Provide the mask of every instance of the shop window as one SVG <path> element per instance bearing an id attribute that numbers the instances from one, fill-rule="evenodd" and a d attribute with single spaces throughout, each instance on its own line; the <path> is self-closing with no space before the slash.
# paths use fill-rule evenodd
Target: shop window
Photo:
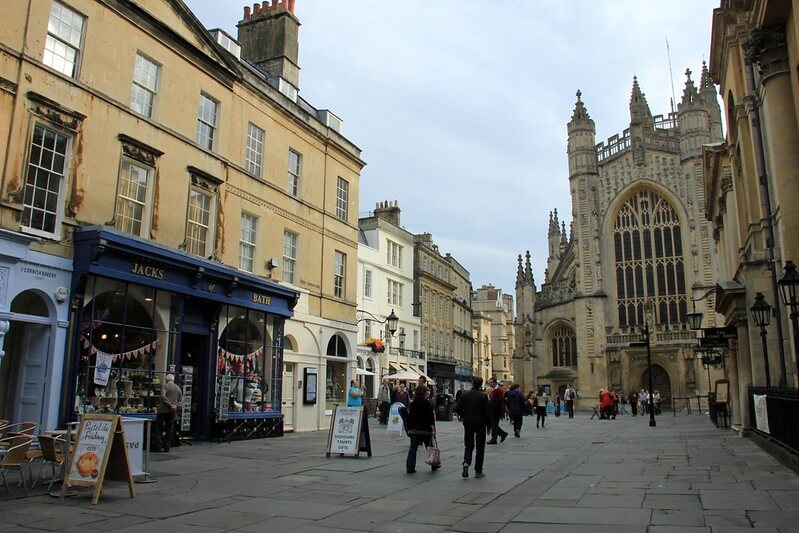
<path id="1" fill-rule="evenodd" d="M 332 409 L 337 404 L 342 405 L 346 405 L 346 392 L 349 386 L 348 379 L 348 366 L 349 364 L 346 344 L 343 338 L 339 335 L 334 335 L 328 342 L 326 354 L 328 356 L 326 368 L 326 409 Z"/>
<path id="2" fill-rule="evenodd" d="M 173 371 L 179 362 L 174 351 L 177 345 L 176 336 L 180 313 L 180 298 L 173 294 L 138 285 L 98 278 L 89 278 L 84 293 L 84 306 L 81 313 L 80 334 L 78 341 L 78 371 L 75 408 L 78 413 L 155 413 L 167 371 Z"/>
<path id="3" fill-rule="evenodd" d="M 221 406 L 226 403 L 228 413 L 250 413 L 275 411 L 280 404 L 282 369 L 282 323 L 273 316 L 257 310 L 250 310 L 232 306 L 225 306 L 220 315 L 220 332 L 217 357 L 217 386 L 216 411 L 219 416 Z M 226 379 L 229 383 L 230 397 L 220 397 L 219 391 L 226 389 L 223 385 Z"/>

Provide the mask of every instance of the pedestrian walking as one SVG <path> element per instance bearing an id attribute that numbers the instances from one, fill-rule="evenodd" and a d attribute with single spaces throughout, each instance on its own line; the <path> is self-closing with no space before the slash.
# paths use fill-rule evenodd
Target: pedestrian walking
<path id="1" fill-rule="evenodd" d="M 410 441 L 409 449 L 406 461 L 406 473 L 411 474 L 416 473 L 416 458 L 419 445 L 423 443 L 426 448 L 432 447 L 432 438 L 436 433 L 434 406 L 428 398 L 428 388 L 423 385 L 418 385 L 415 390 L 413 401 L 406 407 L 401 408 L 400 413 L 403 418 Z M 440 463 L 431 465 L 432 470 L 436 471 L 440 467 Z"/>
<path id="2" fill-rule="evenodd" d="M 655 414 L 658 415 L 662 414 L 661 405 L 661 397 L 660 392 L 656 390 L 654 393 L 654 404 Z"/>
<path id="3" fill-rule="evenodd" d="M 483 381 L 481 377 L 472 376 L 472 389 L 463 393 L 456 404 L 455 410 L 461 418 L 464 428 L 464 455 L 462 477 L 469 478 L 469 468 L 472 463 L 472 456 L 474 451 L 475 478 L 480 478 L 484 476 L 483 470 L 487 428 L 491 426 L 492 422 L 489 406 L 489 400 L 486 394 L 481 391 Z"/>
<path id="4" fill-rule="evenodd" d="M 384 425 L 387 424 L 391 401 L 391 389 L 389 385 L 389 380 L 384 378 L 381 386 L 378 392 L 378 401 L 379 423 Z"/>
<path id="5" fill-rule="evenodd" d="M 637 416 L 638 412 L 638 394 L 633 388 L 628 396 L 628 400 L 631 407 L 632 412 L 632 416 Z"/>
<path id="6" fill-rule="evenodd" d="M 522 426 L 524 413 L 525 401 L 524 395 L 520 389 L 518 384 L 513 384 L 505 396 L 507 411 L 513 423 L 514 434 L 516 438 L 520 438 L 520 433 Z"/>
<path id="7" fill-rule="evenodd" d="M 529 391 L 526 396 L 525 401 L 525 407 L 524 416 L 531 416 L 534 414 L 533 403 L 533 395 L 534 395 L 533 391 Z"/>
<path id="8" fill-rule="evenodd" d="M 646 415 L 647 413 L 646 394 L 643 388 L 639 391 L 638 397 L 639 401 L 639 408 L 642 415 Z"/>
<path id="9" fill-rule="evenodd" d="M 556 417 L 560 417 L 561 411 L 561 397 L 559 393 L 556 393 L 554 404 L 554 413 Z"/>
<path id="10" fill-rule="evenodd" d="M 630 415 L 627 411 L 627 399 L 624 395 L 617 392 L 616 391 L 616 395 L 619 399 L 620 415 Z"/>
<path id="11" fill-rule="evenodd" d="M 461 396 L 465 391 L 465 385 L 461 383 L 459 390 L 456 392 L 455 397 L 455 402 L 457 405 L 457 403 Z M 459 414 L 455 413 L 460 422 L 461 418 Z"/>
<path id="12" fill-rule="evenodd" d="M 489 383 L 492 389 L 489 393 L 489 399 L 491 419 L 491 439 L 486 444 L 493 445 L 497 444 L 497 438 L 499 435 L 500 442 L 504 442 L 509 434 L 500 427 L 500 420 L 504 417 L 505 405 L 505 390 L 501 383 L 498 383 L 496 379 L 492 377 Z"/>
<path id="13" fill-rule="evenodd" d="M 545 420 L 547 413 L 548 396 L 544 390 L 542 385 L 538 385 L 537 391 L 533 400 L 536 413 L 536 428 L 544 428 L 545 424 Z"/>
<path id="14" fill-rule="evenodd" d="M 396 401 L 402 403 L 406 408 L 410 403 L 410 397 L 405 385 L 400 383 L 399 390 L 397 396 Z"/>
<path id="15" fill-rule="evenodd" d="M 156 451 L 169 452 L 174 436 L 174 432 L 176 412 L 182 401 L 182 391 L 180 387 L 174 383 L 175 379 L 175 375 L 170 373 L 165 376 L 165 381 L 158 404 L 157 415 L 157 430 L 154 447 Z"/>
<path id="16" fill-rule="evenodd" d="M 571 384 L 569 384 L 565 392 L 565 397 L 566 407 L 568 414 L 569 419 L 574 419 L 574 405 L 576 397 L 576 391 L 573 389 Z"/>

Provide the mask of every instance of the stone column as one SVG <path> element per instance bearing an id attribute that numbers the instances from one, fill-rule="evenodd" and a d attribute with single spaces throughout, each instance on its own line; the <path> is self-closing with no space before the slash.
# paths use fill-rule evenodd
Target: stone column
<path id="1" fill-rule="evenodd" d="M 749 414 L 749 409 L 748 388 L 753 382 L 752 365 L 748 321 L 745 310 L 736 315 L 735 323 L 737 330 L 737 350 L 732 355 L 736 359 L 737 379 L 731 380 L 731 397 L 735 398 L 740 411 L 740 425 L 743 430 L 747 430 L 751 425 Z M 730 374 L 735 378 L 735 374 Z"/>
<path id="2" fill-rule="evenodd" d="M 783 260 L 790 259 L 796 261 L 799 257 L 799 211 L 796 207 L 799 199 L 799 129 L 797 125 L 786 37 L 783 30 L 761 30 L 754 33 L 752 39 L 753 43 L 752 58 L 760 73 L 762 108 L 761 121 L 766 144 L 768 148 L 767 155 L 772 187 L 774 191 L 772 209 L 778 214 L 777 225 L 779 232 L 777 244 L 781 247 Z"/>

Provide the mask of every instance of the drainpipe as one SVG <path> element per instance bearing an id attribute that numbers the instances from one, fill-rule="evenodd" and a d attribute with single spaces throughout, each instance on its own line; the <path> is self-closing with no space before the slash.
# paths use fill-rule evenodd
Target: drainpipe
<path id="1" fill-rule="evenodd" d="M 784 345 L 781 312 L 777 279 L 778 266 L 776 262 L 774 219 L 772 209 L 766 164 L 765 148 L 763 143 L 762 126 L 760 111 L 761 101 L 757 94 L 754 70 L 754 59 L 760 52 L 757 39 L 753 36 L 743 44 L 745 55 L 746 106 L 749 117 L 755 148 L 754 154 L 761 193 L 761 209 L 766 220 L 766 247 L 768 252 L 769 266 L 773 294 L 775 299 L 772 309 L 774 317 L 778 341 L 778 350 L 780 361 L 780 374 L 778 387 L 787 387 L 786 374 L 785 351 Z"/>

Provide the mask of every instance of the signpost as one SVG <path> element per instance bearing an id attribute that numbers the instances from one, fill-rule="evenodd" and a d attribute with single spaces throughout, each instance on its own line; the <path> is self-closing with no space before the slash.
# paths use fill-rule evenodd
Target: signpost
<path id="1" fill-rule="evenodd" d="M 97 504 L 105 479 L 124 481 L 128 483 L 131 498 L 135 497 L 135 493 L 127 451 L 121 417 L 117 415 L 83 415 L 74 450 L 71 454 L 70 460 L 61 491 L 61 498 L 65 496 L 69 486 L 83 486 L 93 488 L 92 505 Z"/>
<path id="2" fill-rule="evenodd" d="M 328 458 L 333 454 L 358 457 L 361 451 L 366 451 L 371 458 L 371 444 L 368 429 L 368 424 L 365 420 L 365 407 L 349 407 L 335 406 L 331 420 L 326 456 Z"/>

